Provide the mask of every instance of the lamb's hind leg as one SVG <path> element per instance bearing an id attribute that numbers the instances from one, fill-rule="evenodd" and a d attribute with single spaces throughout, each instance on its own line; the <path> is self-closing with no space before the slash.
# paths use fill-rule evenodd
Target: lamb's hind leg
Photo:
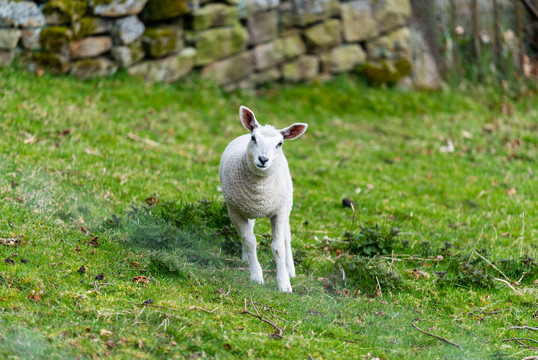
<path id="1" fill-rule="evenodd" d="M 249 265 L 251 280 L 258 283 L 263 284 L 263 276 L 262 269 L 257 258 L 257 251 L 256 253 L 257 242 L 253 230 L 254 224 L 254 220 L 250 220 L 243 217 L 239 214 L 229 209 L 229 215 L 237 230 L 242 240 L 243 260 L 247 260 Z"/>
<path id="2" fill-rule="evenodd" d="M 277 215 L 271 219 L 272 232 L 273 236 L 272 248 L 277 268 L 277 282 L 279 290 L 285 292 L 292 292 L 286 261 L 286 240 L 287 224 L 289 221 L 289 216 Z"/>
<path id="3" fill-rule="evenodd" d="M 291 234 L 289 222 L 288 222 L 286 227 L 285 238 L 286 263 L 286 267 L 290 278 L 294 278 L 296 274 L 295 269 L 292 251 L 291 244 Z"/>

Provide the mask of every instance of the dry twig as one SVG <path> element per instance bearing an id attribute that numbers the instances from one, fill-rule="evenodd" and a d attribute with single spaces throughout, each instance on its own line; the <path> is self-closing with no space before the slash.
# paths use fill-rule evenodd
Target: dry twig
<path id="1" fill-rule="evenodd" d="M 509 328 L 511 329 L 524 330 L 538 331 L 538 327 L 522 326 L 513 326 Z"/>
<path id="2" fill-rule="evenodd" d="M 272 326 L 276 331 L 276 332 L 271 335 L 278 338 L 282 338 L 283 329 L 270 320 L 264 318 L 259 314 L 258 310 L 255 305 L 251 298 L 250 302 L 256 313 L 256 314 L 253 313 L 247 309 L 247 300 L 248 299 L 244 298 L 244 310 L 239 313 L 240 314 L 248 314 L 255 317 L 264 322 Z"/>
<path id="3" fill-rule="evenodd" d="M 127 136 L 127 138 L 134 141 L 141 142 L 147 145 L 155 147 L 159 147 L 162 145 L 161 144 L 157 142 L 150 139 L 144 138 L 139 136 L 132 133 L 128 133 Z"/>
<path id="4" fill-rule="evenodd" d="M 414 323 L 412 323 L 412 325 L 415 329 L 424 334 L 431 336 L 440 340 L 455 347 L 460 348 L 460 346 L 444 338 L 434 334 L 430 333 L 427 332 L 421 329 Z"/>
<path id="5" fill-rule="evenodd" d="M 538 343 L 538 340 L 536 340 L 528 338 L 512 338 L 510 339 L 503 339 L 503 342 L 515 341 L 523 347 L 531 349 L 538 349 L 538 347 L 533 346 L 523 343 L 523 341 L 528 341 L 536 343 Z"/>
<path id="6" fill-rule="evenodd" d="M 218 307 L 217 307 L 211 311 L 197 306 L 190 306 L 187 310 L 187 311 L 191 311 L 198 310 L 203 311 L 207 313 L 212 313 L 218 309 Z"/>

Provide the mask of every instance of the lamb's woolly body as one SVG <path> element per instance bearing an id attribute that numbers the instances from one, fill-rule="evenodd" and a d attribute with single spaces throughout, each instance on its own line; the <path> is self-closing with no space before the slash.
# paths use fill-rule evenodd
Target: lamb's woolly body
<path id="1" fill-rule="evenodd" d="M 219 173 L 223 193 L 230 217 L 242 239 L 243 249 L 243 259 L 248 261 L 251 280 L 263 284 L 263 273 L 256 254 L 257 241 L 253 231 L 255 219 L 265 217 L 270 218 L 273 238 L 272 247 L 277 269 L 277 283 L 280 291 L 291 292 L 290 277 L 296 276 L 291 249 L 291 235 L 289 221 L 293 200 L 293 187 L 287 161 L 282 151 L 283 139 L 296 139 L 308 128 L 306 124 L 298 123 L 279 131 L 271 126 L 261 126 L 248 108 L 240 107 L 240 116 L 242 123 L 252 133 L 235 138 L 226 148 L 221 158 Z"/>
<path id="2" fill-rule="evenodd" d="M 283 153 L 273 166 L 278 167 L 271 176 L 264 177 L 253 173 L 248 165 L 248 145 L 250 141 L 250 135 L 246 134 L 237 138 L 228 145 L 223 154 L 219 168 L 219 175 L 223 192 L 227 205 L 248 219 L 262 218 L 266 217 L 271 218 L 281 211 L 291 211 L 293 199 L 292 195 L 293 189 L 287 161 Z"/>

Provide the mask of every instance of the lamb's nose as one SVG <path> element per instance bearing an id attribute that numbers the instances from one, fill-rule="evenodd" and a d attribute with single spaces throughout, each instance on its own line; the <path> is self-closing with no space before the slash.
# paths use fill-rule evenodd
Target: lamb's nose
<path id="1" fill-rule="evenodd" d="M 261 165 L 264 165 L 269 159 L 267 157 L 263 156 L 259 156 L 258 159 L 260 161 Z"/>

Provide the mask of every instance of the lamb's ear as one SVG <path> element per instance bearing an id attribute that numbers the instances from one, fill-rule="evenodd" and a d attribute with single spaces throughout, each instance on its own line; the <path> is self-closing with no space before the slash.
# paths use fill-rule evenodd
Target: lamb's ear
<path id="1" fill-rule="evenodd" d="M 243 126 L 252 132 L 253 130 L 259 126 L 259 124 L 256 119 L 254 113 L 248 108 L 244 106 L 241 106 L 239 112 L 241 121 L 242 121 Z"/>
<path id="2" fill-rule="evenodd" d="M 280 131 L 284 138 L 284 139 L 288 140 L 292 140 L 297 138 L 303 134 L 307 129 L 308 125 L 304 123 L 296 123 L 292 125 L 291 126 L 281 130 Z"/>

